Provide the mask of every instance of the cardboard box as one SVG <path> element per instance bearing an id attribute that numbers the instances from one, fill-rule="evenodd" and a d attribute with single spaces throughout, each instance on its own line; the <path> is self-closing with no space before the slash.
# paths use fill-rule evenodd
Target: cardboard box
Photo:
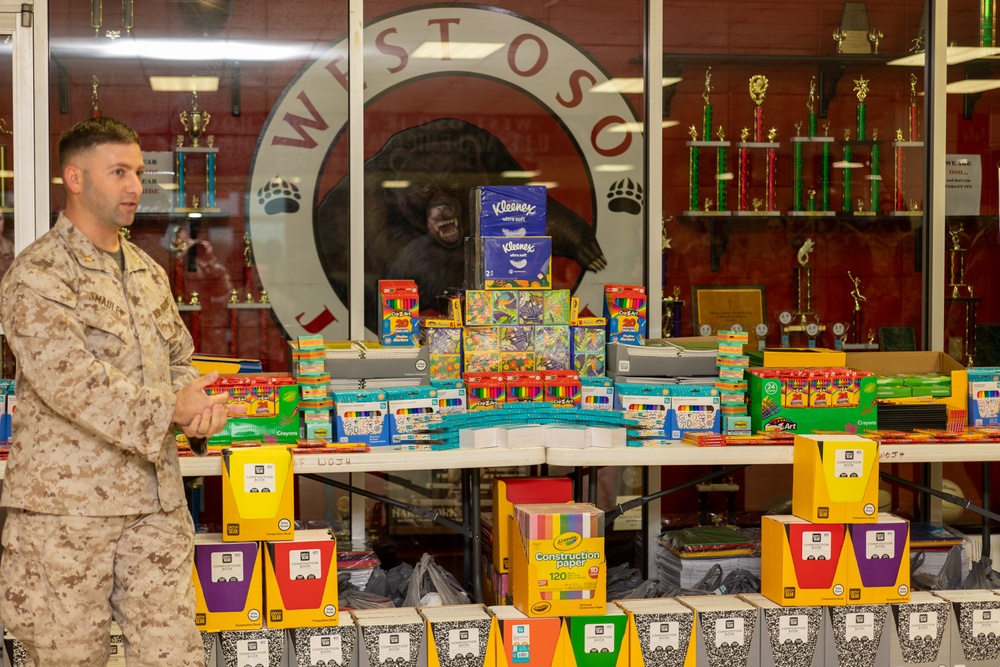
<path id="1" fill-rule="evenodd" d="M 611 604 L 602 615 L 575 616 L 565 619 L 564 631 L 568 640 L 565 662 L 566 667 L 628 667 L 630 663 L 629 644 L 626 638 L 628 618 L 622 609 Z"/>
<path id="2" fill-rule="evenodd" d="M 329 529 L 299 530 L 292 541 L 264 542 L 265 608 L 268 628 L 314 627 L 328 625 L 336 621 L 338 614 L 338 592 L 336 538 Z"/>
<path id="3" fill-rule="evenodd" d="M 565 646 L 559 641 L 562 635 L 563 621 L 559 617 L 530 618 L 512 606 L 507 605 L 491 606 L 489 610 L 497 622 L 500 639 L 497 643 L 497 664 L 502 667 L 563 667 Z"/>
<path id="4" fill-rule="evenodd" d="M 417 610 L 427 623 L 428 651 L 428 667 L 450 667 L 454 665 L 473 665 L 484 667 L 496 667 L 497 663 L 498 639 L 499 633 L 496 619 L 488 613 L 483 605 L 464 605 L 421 607 Z"/>
<path id="5" fill-rule="evenodd" d="M 1000 662 L 1000 598 L 993 591 L 983 590 L 953 590 L 951 591 L 934 591 L 935 595 L 949 603 L 949 616 L 948 621 L 951 638 L 950 665 L 964 665 L 968 667 L 996 667 Z"/>
<path id="6" fill-rule="evenodd" d="M 222 538 L 227 541 L 267 540 L 272 541 L 291 540 L 294 536 L 294 490 L 293 457 L 289 448 L 276 446 L 260 447 L 223 450 L 222 473 L 222 496 L 224 533 Z"/>
<path id="7" fill-rule="evenodd" d="M 358 610 L 353 612 L 358 634 L 358 667 L 382 667 L 387 664 L 418 665 L 427 665 L 428 651 L 424 620 L 414 608 L 383 609 Z"/>
<path id="8" fill-rule="evenodd" d="M 909 599 L 910 585 L 909 522 L 891 514 L 878 514 L 876 523 L 852 524 L 847 526 L 848 544 L 845 555 L 847 563 L 848 589 L 848 604 L 902 603 Z"/>
<path id="9" fill-rule="evenodd" d="M 825 608 L 825 649 L 826 665 L 848 665 L 870 667 L 890 667 L 889 656 L 889 637 L 891 633 L 887 627 L 889 613 L 889 605 L 849 605 L 829 607 Z"/>
<path id="10" fill-rule="evenodd" d="M 891 375 L 903 373 L 941 373 L 951 375 L 951 394 L 947 397 L 934 398 L 935 402 L 941 402 L 955 409 L 966 409 L 968 398 L 968 377 L 966 369 L 959 363 L 943 352 L 925 351 L 909 351 L 905 352 L 853 352 L 847 353 L 846 365 L 855 369 L 871 371 L 879 375 Z"/>
<path id="11" fill-rule="evenodd" d="M 740 598 L 756 607 L 758 611 L 757 627 L 759 631 L 760 665 L 788 664 L 800 667 L 824 667 L 824 622 L 822 606 L 782 606 L 770 600 L 762 594 L 741 594 Z"/>
<path id="12" fill-rule="evenodd" d="M 849 435 L 795 435 L 793 449 L 793 487 L 792 514 L 813 523 L 871 523 L 875 521 L 878 504 L 878 471 L 879 447 L 876 441 Z"/>
<path id="13" fill-rule="evenodd" d="M 258 667 L 281 667 L 284 653 L 284 631 L 275 629 L 259 629 L 261 630 L 224 631 L 220 633 L 220 641 L 222 649 L 223 663 L 226 667 L 244 667 L 249 664 Z"/>
<path id="14" fill-rule="evenodd" d="M 815 524 L 790 515 L 762 516 L 761 554 L 761 593 L 777 604 L 795 607 L 837 605 L 845 604 L 848 580 L 846 545 L 846 527 L 842 524 Z"/>
<path id="15" fill-rule="evenodd" d="M 494 479 L 492 486 L 493 561 L 495 570 L 500 573 L 509 573 L 513 533 L 511 522 L 514 516 L 514 506 L 518 504 L 561 503 L 574 502 L 572 481 L 568 478 L 534 477 L 502 477 Z"/>
<path id="16" fill-rule="evenodd" d="M 206 389 L 209 394 L 228 392 L 230 396 L 230 409 L 241 411 L 229 418 L 223 430 L 209 439 L 208 446 L 219 449 L 235 442 L 257 441 L 266 444 L 295 444 L 299 437 L 299 388 L 297 383 L 288 375 L 263 373 L 220 377 L 218 382 Z M 247 397 L 250 386 L 255 393 L 253 400 Z"/>
<path id="17" fill-rule="evenodd" d="M 890 665 L 905 665 L 909 667 L 936 667 L 953 664 L 950 653 L 952 640 L 949 621 L 949 603 L 931 593 L 923 591 L 910 592 L 910 602 L 893 604 L 889 615 Z"/>
<path id="18" fill-rule="evenodd" d="M 498 185 L 473 187 L 470 193 L 470 214 L 473 236 L 506 236 L 510 237 L 541 236 L 546 233 L 546 215 L 547 193 L 545 186 L 523 185 L 512 186 Z"/>
<path id="19" fill-rule="evenodd" d="M 341 614 L 334 624 L 321 627 L 303 628 L 292 628 L 290 634 L 290 646 L 293 667 L 311 667 L 318 664 L 335 665 L 346 667 L 357 664 L 357 631 L 353 618 L 348 614 Z"/>
<path id="20" fill-rule="evenodd" d="M 747 372 L 749 407 L 753 432 L 769 430 L 790 431 L 797 433 L 810 433 L 814 431 L 831 431 L 854 432 L 877 428 L 876 396 L 877 392 L 877 382 L 875 376 L 863 376 L 858 378 L 858 403 L 844 406 L 816 407 L 788 405 L 782 402 L 782 379 L 775 377 L 764 377 L 753 372 Z"/>
<path id="21" fill-rule="evenodd" d="M 846 355 L 843 351 L 832 350 L 825 348 L 764 348 L 763 353 L 763 367 L 768 368 L 780 368 L 784 367 L 797 368 L 814 368 L 847 366 Z"/>
<path id="22" fill-rule="evenodd" d="M 714 667 L 721 664 L 727 667 L 759 667 L 760 652 L 758 644 L 759 640 L 757 629 L 757 609 L 737 596 L 727 595 L 706 595 L 702 596 L 681 596 L 676 599 L 694 611 L 694 661 L 691 667 Z"/>
<path id="23" fill-rule="evenodd" d="M 195 536 L 193 579 L 196 600 L 195 609 L 195 624 L 203 632 L 215 632 L 225 630 L 249 630 L 262 628 L 263 618 L 262 562 L 260 544 L 256 542 L 223 542 L 220 534 L 199 534 Z"/>
<path id="24" fill-rule="evenodd" d="M 660 665 L 685 665 L 694 651 L 693 641 L 694 611 L 672 598 L 653 599 L 636 599 L 620 600 L 615 603 L 628 615 L 627 637 L 630 667 L 652 667 Z"/>

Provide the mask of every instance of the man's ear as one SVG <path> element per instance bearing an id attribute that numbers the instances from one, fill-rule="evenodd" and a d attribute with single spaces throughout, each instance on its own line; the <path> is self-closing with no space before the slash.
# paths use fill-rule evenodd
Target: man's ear
<path id="1" fill-rule="evenodd" d="M 64 169 L 63 176 L 64 185 L 72 194 L 78 194 L 82 191 L 83 187 L 84 176 L 82 168 L 76 165 L 70 164 Z"/>

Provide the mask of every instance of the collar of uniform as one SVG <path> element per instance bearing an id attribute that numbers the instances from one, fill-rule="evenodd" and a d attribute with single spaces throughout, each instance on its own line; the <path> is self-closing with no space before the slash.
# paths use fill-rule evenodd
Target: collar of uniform
<path id="1" fill-rule="evenodd" d="M 70 250 L 80 264 L 90 269 L 107 270 L 113 263 L 105 264 L 104 260 L 107 253 L 99 248 L 82 232 L 78 229 L 66 215 L 61 213 L 56 221 L 55 228 L 65 239 Z M 148 269 L 146 263 L 131 243 L 122 238 L 120 240 L 122 250 L 126 258 L 125 262 L 126 272 Z"/>

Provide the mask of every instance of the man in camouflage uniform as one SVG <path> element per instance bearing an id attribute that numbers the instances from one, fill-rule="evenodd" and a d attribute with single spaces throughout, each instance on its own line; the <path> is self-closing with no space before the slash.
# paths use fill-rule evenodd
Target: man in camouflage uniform
<path id="1" fill-rule="evenodd" d="M 149 256 L 118 233 L 132 223 L 142 190 L 143 159 L 135 131 L 117 121 L 101 118 L 84 121 L 67 131 L 59 141 L 59 160 L 67 195 L 66 209 L 52 228 L 17 257 L 0 286 L 0 320 L 17 360 L 16 388 L 18 399 L 13 441 L 0 504 L 9 508 L 0 563 L 0 619 L 25 646 L 31 666 L 103 666 L 108 658 L 111 617 L 123 630 L 129 667 L 197 666 L 203 664 L 201 636 L 195 626 L 192 576 L 193 526 L 184 495 L 173 426 L 180 427 L 196 446 L 223 428 L 226 420 L 225 395 L 209 396 L 203 390 L 217 375 L 198 376 L 190 361 L 194 346 L 174 303 L 165 272 Z"/>

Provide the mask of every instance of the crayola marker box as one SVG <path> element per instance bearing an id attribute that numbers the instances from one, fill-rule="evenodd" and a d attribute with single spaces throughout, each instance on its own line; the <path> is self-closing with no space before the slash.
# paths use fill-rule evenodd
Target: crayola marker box
<path id="1" fill-rule="evenodd" d="M 626 638 L 628 618 L 624 611 L 615 605 L 610 605 L 603 614 L 571 617 L 566 619 L 564 631 L 568 638 L 568 649 L 565 654 L 567 667 L 628 667 L 630 663 L 629 643 Z"/>
<path id="2" fill-rule="evenodd" d="M 328 529 L 298 530 L 293 541 L 264 543 L 265 608 L 268 628 L 296 627 L 314 627 L 331 624 L 336 621 L 338 614 L 338 595 L 336 539 Z"/>
<path id="3" fill-rule="evenodd" d="M 910 586 L 909 522 L 892 514 L 879 513 L 875 523 L 854 524 L 847 526 L 848 544 L 846 552 L 848 583 L 848 604 L 874 604 L 906 602 L 909 598 Z"/>
<path id="4" fill-rule="evenodd" d="M 489 606 L 489 611 L 497 621 L 500 639 L 497 643 L 497 667 L 564 667 L 564 642 L 561 641 L 562 619 L 557 617 L 530 618 L 511 605 Z"/>
<path id="5" fill-rule="evenodd" d="M 226 630 L 246 630 L 261 629 L 263 621 L 261 551 L 259 542 L 223 542 L 220 534 L 199 534 L 195 536 L 193 578 L 195 594 L 195 624 L 203 632 L 216 632 Z"/>
<path id="6" fill-rule="evenodd" d="M 790 515 L 762 516 L 761 554 L 761 593 L 777 604 L 792 606 L 816 606 L 843 605 L 847 599 L 848 573 L 846 546 L 846 527 L 842 524 L 815 524 Z"/>
<path id="7" fill-rule="evenodd" d="M 467 604 L 469 605 L 431 606 L 418 608 L 418 612 L 426 621 L 428 652 L 428 667 L 496 667 L 499 633 L 496 620 L 483 605 Z"/>
<path id="8" fill-rule="evenodd" d="M 509 573 L 514 531 L 512 525 L 515 505 L 547 503 L 571 503 L 573 499 L 572 480 L 564 477 L 501 477 L 493 480 L 492 489 L 493 562 L 495 570 L 499 573 Z"/>
<path id="9" fill-rule="evenodd" d="M 405 346 L 412 347 L 419 344 L 420 327 L 419 322 L 419 295 L 416 283 L 411 280 L 379 280 L 378 285 L 380 295 L 381 317 L 380 342 L 385 346 Z"/>
<path id="10" fill-rule="evenodd" d="M 877 520 L 878 472 L 879 447 L 876 441 L 851 435 L 795 435 L 793 448 L 793 489 L 792 514 L 813 523 L 871 523 Z"/>
<path id="11" fill-rule="evenodd" d="M 629 599 L 616 601 L 617 606 L 624 610 L 628 617 L 627 638 L 630 667 L 657 667 L 661 665 L 682 667 L 693 654 L 694 648 L 691 642 L 693 636 L 694 614 L 692 609 L 671 598 Z"/>
<path id="12" fill-rule="evenodd" d="M 248 448 L 224 449 L 222 455 L 222 502 L 224 531 L 223 541 L 268 540 L 277 541 L 294 539 L 294 492 L 293 457 L 290 449 L 279 445 Z"/>
<path id="13" fill-rule="evenodd" d="M 511 549 L 511 587 L 514 606 L 529 616 L 569 616 L 602 614 L 606 607 L 606 567 L 604 551 L 604 512 L 590 503 L 516 505 L 514 522 L 515 536 Z"/>

